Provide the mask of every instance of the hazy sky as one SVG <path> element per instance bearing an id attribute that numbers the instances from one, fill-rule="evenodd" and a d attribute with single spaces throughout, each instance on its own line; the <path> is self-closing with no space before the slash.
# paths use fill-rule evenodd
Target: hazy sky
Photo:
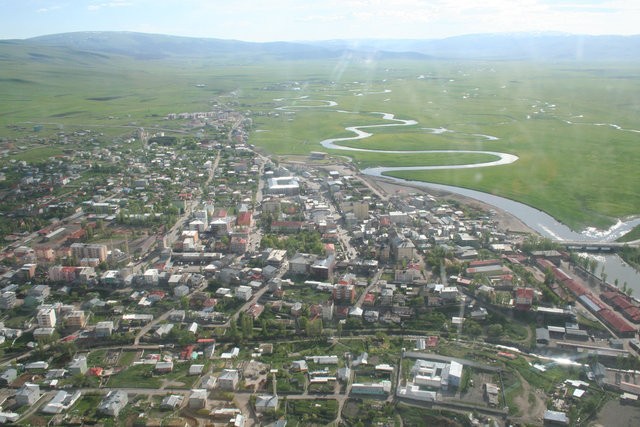
<path id="1" fill-rule="evenodd" d="M 0 39 L 21 38 L 64 32 L 117 30 L 255 41 L 343 39 L 349 38 L 438 38 L 471 33 L 537 31 L 554 31 L 584 34 L 640 34 L 640 1 L 636 0 L 284 0 L 125 0 L 105 1 L 83 0 L 0 0 Z"/>

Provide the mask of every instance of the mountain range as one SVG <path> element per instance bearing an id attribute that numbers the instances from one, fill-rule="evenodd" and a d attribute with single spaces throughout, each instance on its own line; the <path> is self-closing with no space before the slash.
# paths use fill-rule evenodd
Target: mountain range
<path id="1" fill-rule="evenodd" d="M 0 40 L 0 60 L 7 59 L 23 50 L 36 49 L 32 59 L 45 60 L 47 50 L 53 53 L 58 50 L 96 56 L 105 55 L 120 55 L 142 60 L 188 57 L 208 57 L 287 60 L 336 58 L 348 54 L 380 59 L 532 60 L 551 61 L 627 61 L 640 59 L 640 35 L 628 36 L 596 36 L 550 33 L 480 34 L 430 40 L 343 40 L 284 42 L 268 42 L 262 43 L 231 40 L 186 37 L 129 32 L 75 32 L 50 35 L 21 40 Z"/>

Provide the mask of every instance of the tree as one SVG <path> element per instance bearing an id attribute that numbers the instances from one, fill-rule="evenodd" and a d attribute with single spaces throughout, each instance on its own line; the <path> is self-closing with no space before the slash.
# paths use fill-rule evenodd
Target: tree
<path id="1" fill-rule="evenodd" d="M 488 336 L 493 337 L 499 337 L 502 335 L 503 331 L 503 327 L 501 324 L 495 323 L 497 324 L 493 324 L 488 327 L 487 332 Z"/>

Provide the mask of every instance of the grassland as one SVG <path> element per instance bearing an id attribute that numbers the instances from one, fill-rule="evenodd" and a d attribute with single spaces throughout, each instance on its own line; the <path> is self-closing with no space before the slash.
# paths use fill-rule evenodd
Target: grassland
<path id="1" fill-rule="evenodd" d="M 135 126 L 172 128 L 177 124 L 161 120 L 168 112 L 207 111 L 214 105 L 224 105 L 247 112 L 255 122 L 249 142 L 277 155 L 327 151 L 319 144 L 323 139 L 354 136 L 344 127 L 390 123 L 374 112 L 392 112 L 397 118 L 417 120 L 418 125 L 364 129 L 375 134 L 371 138 L 343 143 L 354 147 L 387 150 L 438 150 L 447 149 L 499 151 L 519 155 L 517 163 L 485 169 L 397 172 L 393 176 L 472 188 L 524 202 L 545 211 L 576 230 L 589 225 L 605 227 L 616 218 L 640 214 L 640 178 L 634 160 L 640 158 L 638 89 L 640 63 L 554 63 L 431 61 L 406 61 L 384 62 L 355 60 L 274 62 L 270 61 L 221 62 L 213 59 L 134 60 L 126 57 L 84 54 L 53 48 L 39 53 L 38 60 L 11 46 L 0 46 L 6 55 L 2 61 L 3 77 L 0 81 L 0 136 L 8 140 L 29 131 L 36 122 L 53 129 L 95 126 L 112 135 Z M 378 166 L 458 164 L 494 160 L 492 156 L 481 154 L 440 155 L 414 154 L 397 155 L 334 150 L 332 154 L 351 157 L 359 167 Z M 42 151 L 24 156 L 42 157 L 56 152 Z M 447 128 L 446 132 L 434 133 L 433 128 Z M 335 101 L 337 107 L 318 101 Z"/>

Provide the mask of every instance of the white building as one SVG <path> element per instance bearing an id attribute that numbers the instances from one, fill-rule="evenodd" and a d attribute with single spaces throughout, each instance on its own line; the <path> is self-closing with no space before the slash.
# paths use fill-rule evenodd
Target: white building
<path id="1" fill-rule="evenodd" d="M 144 273 L 144 280 L 145 284 L 150 285 L 157 285 L 158 283 L 159 275 L 159 271 L 156 269 L 147 269 Z"/>
<path id="2" fill-rule="evenodd" d="M 55 310 L 51 307 L 46 307 L 48 308 L 43 308 L 39 310 L 37 316 L 37 320 L 39 327 L 46 328 L 55 328 L 57 320 Z"/>
<path id="3" fill-rule="evenodd" d="M 249 286 L 242 285 L 237 287 L 234 295 L 238 298 L 244 301 L 247 301 L 251 299 L 252 295 L 252 288 Z"/>

